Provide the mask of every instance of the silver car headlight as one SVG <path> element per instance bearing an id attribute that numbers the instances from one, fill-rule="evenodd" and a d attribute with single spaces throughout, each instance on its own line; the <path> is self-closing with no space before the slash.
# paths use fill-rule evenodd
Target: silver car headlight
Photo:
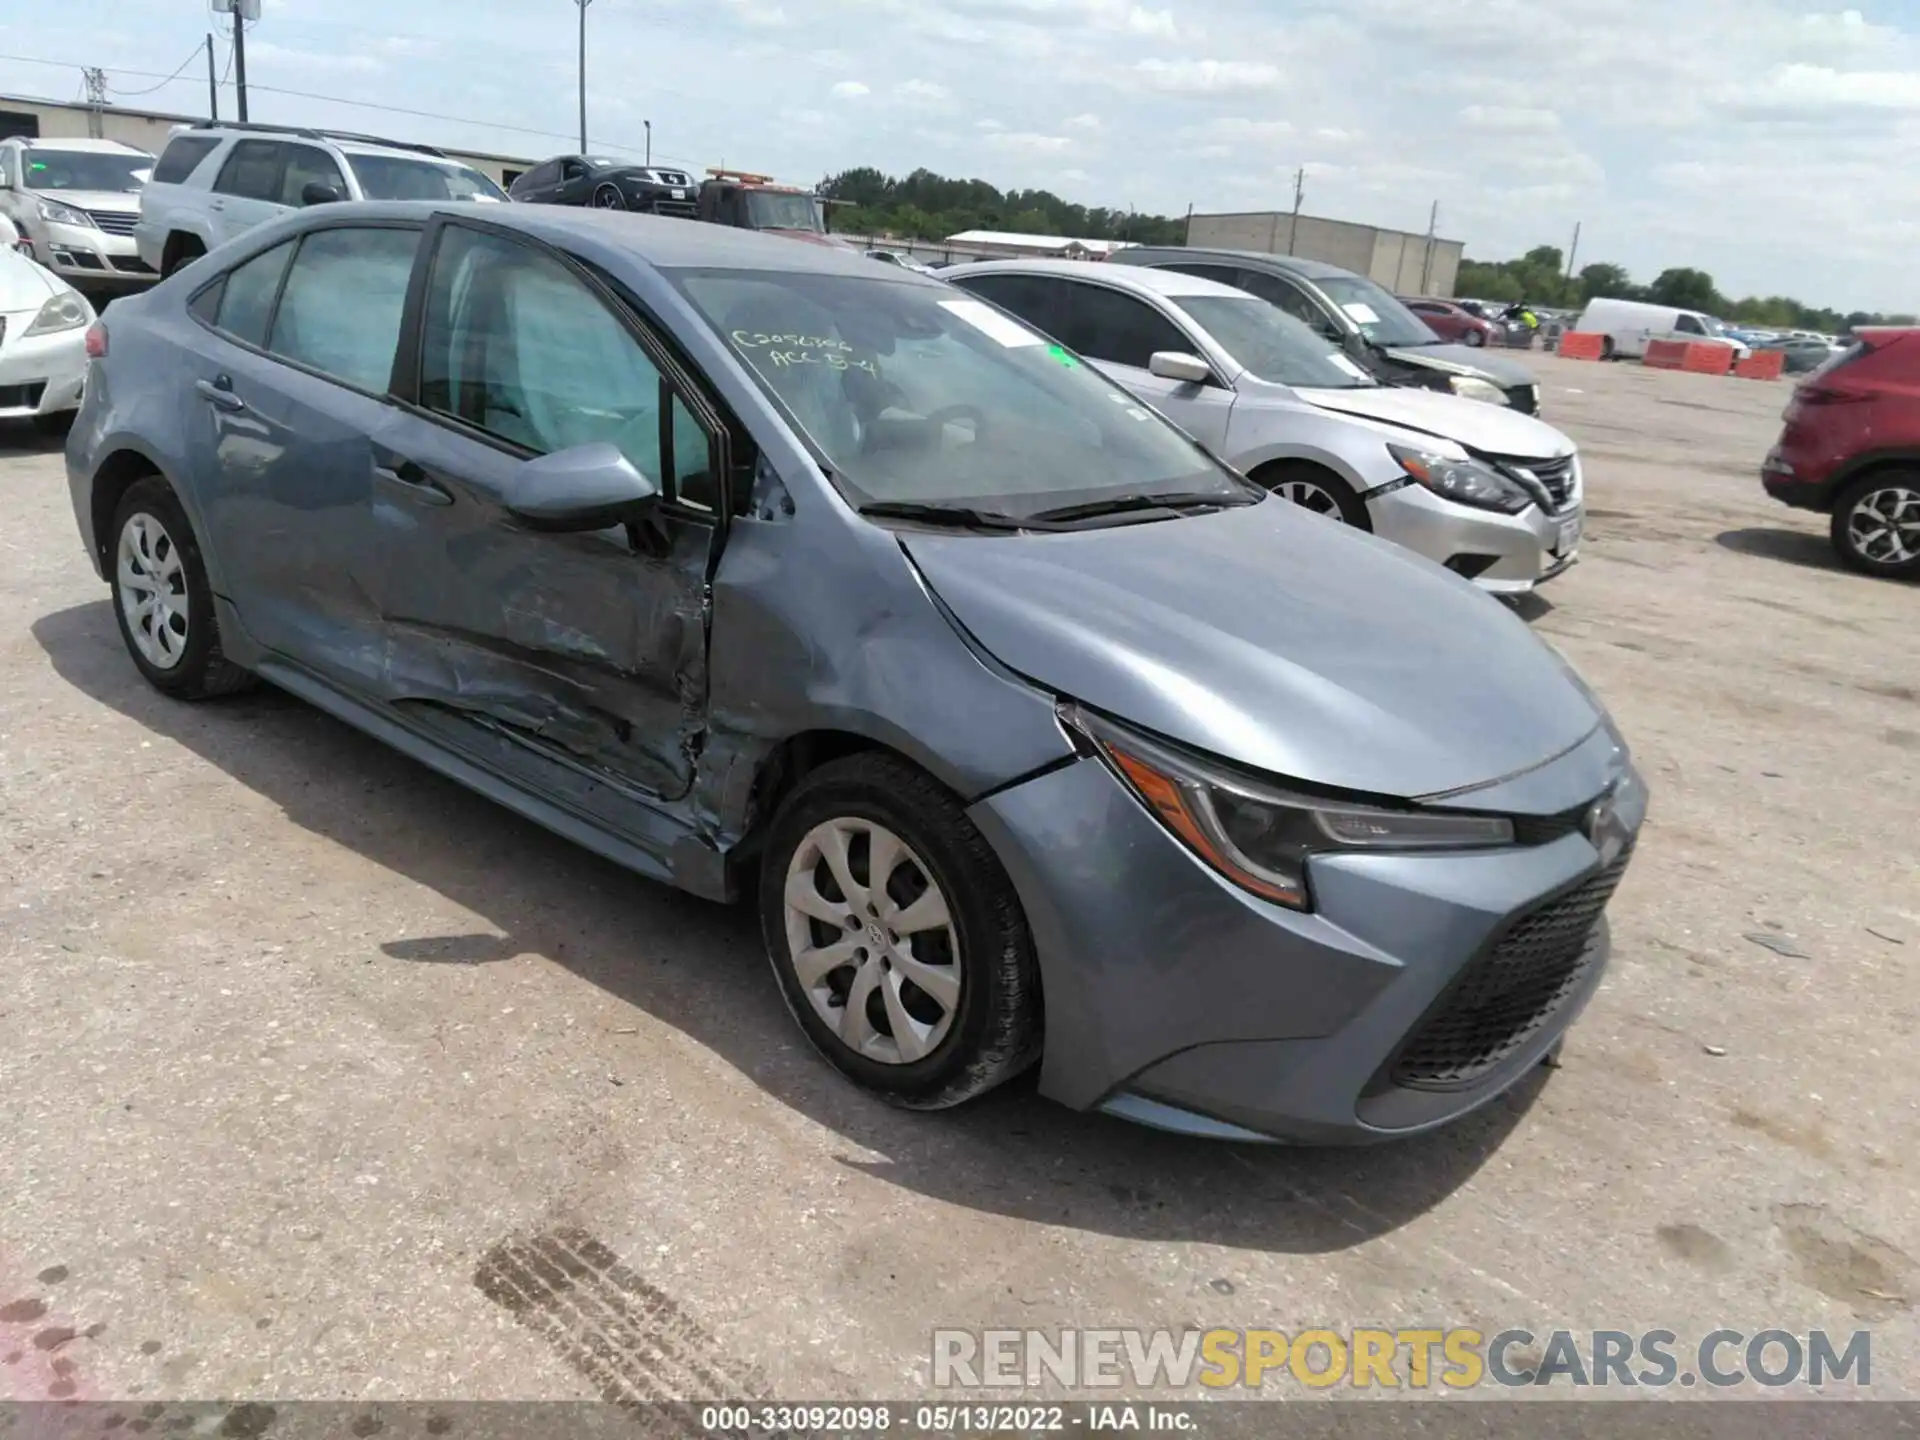
<path id="1" fill-rule="evenodd" d="M 38 214 L 43 219 L 53 223 L 88 228 L 96 228 L 91 218 L 83 211 L 43 198 L 38 201 Z"/>
<path id="2" fill-rule="evenodd" d="M 1510 403 L 1506 392 L 1488 380 L 1476 376 L 1456 375 L 1449 378 L 1449 387 L 1452 393 L 1463 398 L 1505 406 Z"/>
<path id="3" fill-rule="evenodd" d="M 1482 849 L 1514 844 L 1513 824 L 1505 817 L 1381 807 L 1298 794 L 1230 772 L 1070 704 L 1061 707 L 1062 722 L 1089 741 L 1127 787 L 1171 833 L 1224 878 L 1262 898 L 1302 911 L 1313 909 L 1306 864 L 1313 854 L 1356 851 L 1393 852 Z"/>
<path id="4" fill-rule="evenodd" d="M 93 322 L 94 314 L 87 302 L 76 293 L 69 291 L 53 297 L 43 305 L 33 320 L 22 334 L 22 338 L 61 332 L 83 327 Z"/>
<path id="5" fill-rule="evenodd" d="M 1390 444 L 1386 447 L 1393 459 L 1410 478 L 1442 498 L 1476 508 L 1492 510 L 1507 514 L 1518 514 L 1535 503 L 1534 498 L 1517 482 L 1482 462 L 1471 459 L 1458 459 L 1410 447 Z"/>

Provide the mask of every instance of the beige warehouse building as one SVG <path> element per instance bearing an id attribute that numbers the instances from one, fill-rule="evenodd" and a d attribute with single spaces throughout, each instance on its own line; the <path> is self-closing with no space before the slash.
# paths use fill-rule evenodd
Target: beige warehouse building
<path id="1" fill-rule="evenodd" d="M 1367 276 L 1387 289 L 1401 295 L 1453 296 L 1465 242 L 1311 216 L 1269 211 L 1192 215 L 1187 243 L 1193 246 L 1290 254 L 1327 263 Z"/>

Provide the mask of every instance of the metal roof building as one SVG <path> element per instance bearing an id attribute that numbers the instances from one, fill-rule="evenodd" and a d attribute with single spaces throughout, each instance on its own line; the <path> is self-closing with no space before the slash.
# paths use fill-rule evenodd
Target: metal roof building
<path id="1" fill-rule="evenodd" d="M 1280 211 L 1193 214 L 1186 242 L 1195 247 L 1261 251 L 1322 261 L 1365 276 L 1398 295 L 1452 296 L 1463 251 L 1462 241 Z"/>

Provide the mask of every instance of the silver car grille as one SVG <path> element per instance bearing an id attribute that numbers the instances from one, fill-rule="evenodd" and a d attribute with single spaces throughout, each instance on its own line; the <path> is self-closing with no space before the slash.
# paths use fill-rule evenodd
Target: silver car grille
<path id="1" fill-rule="evenodd" d="M 110 211 L 89 210 L 85 212 L 98 228 L 108 234 L 118 236 L 132 236 L 138 216 L 134 214 Z"/>
<path id="2" fill-rule="evenodd" d="M 1555 459 L 1541 460 L 1504 457 L 1490 457 L 1499 468 L 1538 494 L 1544 493 L 1547 503 L 1543 506 L 1551 513 L 1562 513 L 1572 508 L 1578 501 L 1577 457 L 1567 456 Z"/>

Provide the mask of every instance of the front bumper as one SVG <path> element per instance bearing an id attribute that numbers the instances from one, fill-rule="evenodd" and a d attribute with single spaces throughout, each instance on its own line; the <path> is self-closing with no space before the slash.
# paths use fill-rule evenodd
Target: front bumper
<path id="1" fill-rule="evenodd" d="M 33 258 L 78 288 L 131 290 L 148 287 L 159 278 L 154 270 L 140 255 L 134 234 L 111 234 L 97 228 L 53 223 L 44 223 L 32 240 Z"/>
<path id="2" fill-rule="evenodd" d="M 1578 830 L 1536 845 L 1453 855 L 1340 856 L 1311 862 L 1318 910 L 1306 915 L 1267 903 L 1219 878 L 1169 835 L 1098 759 L 1087 759 L 981 801 L 970 812 L 1009 870 L 1025 907 L 1041 960 L 1047 1031 L 1041 1091 L 1077 1109 L 1096 1109 L 1186 1133 L 1316 1143 L 1359 1143 L 1409 1135 L 1441 1125 L 1495 1099 L 1553 1049 L 1598 984 L 1608 956 L 1605 928 L 1595 904 L 1619 877 L 1604 875 L 1600 851 Z M 1562 920 L 1581 904 L 1579 965 L 1543 1009 L 1505 1035 L 1483 1036 L 1486 1063 L 1456 1076 L 1435 1072 L 1434 1048 L 1458 1041 L 1463 987 L 1485 985 L 1488 968 L 1528 963 L 1521 935 Z M 1597 736 L 1535 777 L 1536 795 L 1575 810 L 1605 787 L 1612 740 Z M 1629 847 L 1645 813 L 1637 797 L 1619 819 Z"/>
<path id="3" fill-rule="evenodd" d="M 0 340 L 0 419 L 29 418 L 77 409 L 81 401 L 88 365 L 85 349 L 85 327 L 30 337 L 22 334 L 34 318 L 34 311 L 6 316 L 6 337 Z"/>
<path id="4" fill-rule="evenodd" d="M 1375 495 L 1366 501 L 1375 533 L 1454 570 L 1489 592 L 1504 594 L 1525 593 L 1575 564 L 1584 530 L 1584 506 L 1577 494 L 1569 509 L 1553 516 L 1534 506 L 1515 516 L 1473 508 L 1443 498 L 1419 485 L 1407 484 Z"/>

